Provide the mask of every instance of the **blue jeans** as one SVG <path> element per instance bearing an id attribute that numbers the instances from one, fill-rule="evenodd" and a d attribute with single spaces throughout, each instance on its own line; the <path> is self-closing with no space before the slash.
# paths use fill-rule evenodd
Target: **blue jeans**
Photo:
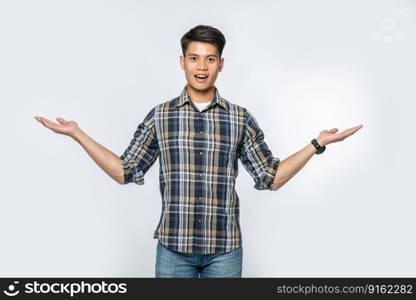
<path id="1" fill-rule="evenodd" d="M 242 247 L 239 248 L 233 251 L 222 254 L 198 254 L 182 253 L 171 250 L 158 241 L 157 245 L 156 270 L 156 278 L 198 277 L 204 278 L 213 277 L 221 277 L 219 278 L 234 277 L 241 278 L 242 270 Z"/>

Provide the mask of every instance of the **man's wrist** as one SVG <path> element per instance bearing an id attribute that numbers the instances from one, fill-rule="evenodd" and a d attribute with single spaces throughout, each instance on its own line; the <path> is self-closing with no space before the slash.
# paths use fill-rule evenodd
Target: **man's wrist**
<path id="1" fill-rule="evenodd" d="M 79 128 L 77 128 L 71 135 L 70 133 L 70 137 L 71 137 L 78 142 L 80 141 L 81 136 L 83 133 L 83 131 Z"/>
<path id="2" fill-rule="evenodd" d="M 326 145 L 324 143 L 319 137 L 315 139 L 317 140 L 317 141 L 320 146 L 323 147 Z"/>
<path id="3" fill-rule="evenodd" d="M 326 147 L 323 142 L 320 138 L 315 138 L 311 140 L 311 143 L 316 150 L 315 149 L 315 153 L 319 155 L 325 151 Z"/>

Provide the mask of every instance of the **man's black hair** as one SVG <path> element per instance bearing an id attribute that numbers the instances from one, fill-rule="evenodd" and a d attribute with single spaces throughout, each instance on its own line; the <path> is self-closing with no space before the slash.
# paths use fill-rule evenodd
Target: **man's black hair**
<path id="1" fill-rule="evenodd" d="M 190 42 L 195 41 L 204 42 L 212 44 L 218 49 L 219 56 L 221 59 L 222 52 L 226 42 L 224 35 L 217 29 L 213 27 L 206 25 L 199 25 L 189 30 L 181 39 L 181 44 L 183 55 L 184 57 L 188 46 Z"/>

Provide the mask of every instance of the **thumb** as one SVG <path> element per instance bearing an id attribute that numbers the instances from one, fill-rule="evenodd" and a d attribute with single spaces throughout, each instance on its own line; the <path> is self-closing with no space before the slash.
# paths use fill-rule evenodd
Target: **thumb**
<path id="1" fill-rule="evenodd" d="M 332 128 L 334 129 L 329 130 L 334 133 L 338 131 L 338 129 L 336 128 Z"/>
<path id="2" fill-rule="evenodd" d="M 55 119 L 61 124 L 65 124 L 66 122 L 67 121 L 62 118 L 59 117 Z"/>

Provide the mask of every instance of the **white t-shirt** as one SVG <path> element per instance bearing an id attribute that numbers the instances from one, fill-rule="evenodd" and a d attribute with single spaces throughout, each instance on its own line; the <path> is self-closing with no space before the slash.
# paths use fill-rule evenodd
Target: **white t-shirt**
<path id="1" fill-rule="evenodd" d="M 205 108 L 205 107 L 209 105 L 211 101 L 207 102 L 200 102 L 202 103 L 193 102 L 200 112 L 201 111 Z"/>

